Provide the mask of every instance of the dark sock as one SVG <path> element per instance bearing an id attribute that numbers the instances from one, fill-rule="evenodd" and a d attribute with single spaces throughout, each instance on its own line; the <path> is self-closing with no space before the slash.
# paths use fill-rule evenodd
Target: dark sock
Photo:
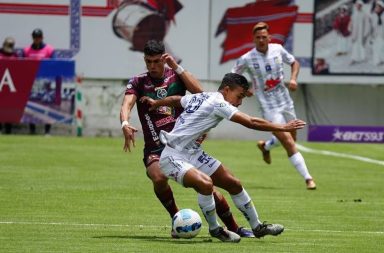
<path id="1" fill-rule="evenodd" d="M 168 212 L 171 218 L 178 212 L 178 209 L 176 205 L 175 198 L 174 200 L 172 189 L 168 186 L 167 190 L 161 193 L 156 192 L 156 190 L 154 190 L 157 197 Z"/>
<path id="2" fill-rule="evenodd" d="M 213 194 L 216 206 L 216 210 L 217 214 L 219 217 L 223 222 L 229 231 L 236 232 L 239 227 L 234 218 L 230 210 L 230 208 L 224 196 L 219 197 L 215 191 L 214 190 Z"/>

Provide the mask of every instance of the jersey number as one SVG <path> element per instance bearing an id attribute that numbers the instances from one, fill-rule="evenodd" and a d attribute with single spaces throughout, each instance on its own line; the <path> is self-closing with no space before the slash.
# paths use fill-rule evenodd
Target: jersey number
<path id="1" fill-rule="evenodd" d="M 201 105 L 203 103 L 204 99 L 198 98 L 197 97 L 193 97 L 188 104 L 185 110 L 188 113 L 192 113 L 196 111 Z"/>

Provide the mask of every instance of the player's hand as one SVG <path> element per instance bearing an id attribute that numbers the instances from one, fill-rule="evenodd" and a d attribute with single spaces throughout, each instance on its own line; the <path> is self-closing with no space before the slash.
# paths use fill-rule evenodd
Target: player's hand
<path id="1" fill-rule="evenodd" d="M 296 91 L 298 86 L 297 81 L 292 79 L 291 79 L 289 83 L 288 82 L 288 87 L 290 91 Z"/>
<path id="2" fill-rule="evenodd" d="M 144 96 L 140 98 L 140 102 L 142 103 L 146 103 L 150 106 L 149 111 L 153 111 L 157 106 L 156 104 L 156 100 L 153 99 L 147 96 Z"/>
<path id="3" fill-rule="evenodd" d="M 174 70 L 176 70 L 178 66 L 177 62 L 176 61 L 172 56 L 167 53 L 166 53 L 162 55 L 161 58 L 163 60 L 167 63 L 168 66 Z"/>
<path id="4" fill-rule="evenodd" d="M 304 128 L 306 124 L 307 123 L 301 120 L 298 119 L 290 121 L 284 125 L 285 130 L 290 131 L 292 131 Z"/>
<path id="5" fill-rule="evenodd" d="M 128 125 L 125 125 L 122 129 L 125 139 L 125 141 L 123 149 L 126 153 L 128 149 L 128 151 L 131 152 L 131 144 L 134 148 L 135 146 L 135 132 L 139 131 L 138 130 L 132 126 Z"/>

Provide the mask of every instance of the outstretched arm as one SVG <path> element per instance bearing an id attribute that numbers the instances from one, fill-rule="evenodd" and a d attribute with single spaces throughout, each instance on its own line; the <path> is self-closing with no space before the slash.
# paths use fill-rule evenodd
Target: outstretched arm
<path id="1" fill-rule="evenodd" d="M 232 116 L 230 120 L 234 122 L 238 123 L 248 128 L 255 129 L 253 130 L 268 131 L 274 132 L 277 131 L 292 131 L 303 128 L 306 124 L 304 121 L 300 120 L 293 120 L 285 124 L 275 124 L 260 118 L 250 116 L 246 114 L 239 111 L 240 112 L 237 112 Z"/>
<path id="2" fill-rule="evenodd" d="M 180 102 L 182 97 L 183 96 L 179 96 L 175 95 L 176 96 L 170 96 L 160 100 L 155 100 L 149 97 L 145 96 L 143 96 L 140 100 L 140 102 L 149 104 L 150 105 L 150 109 L 149 110 L 151 111 L 160 106 L 183 107 L 182 106 Z"/>

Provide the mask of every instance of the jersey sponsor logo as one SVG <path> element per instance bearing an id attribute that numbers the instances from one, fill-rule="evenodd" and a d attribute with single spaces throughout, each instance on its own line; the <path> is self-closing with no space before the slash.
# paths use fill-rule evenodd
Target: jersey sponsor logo
<path id="1" fill-rule="evenodd" d="M 272 68 L 270 64 L 268 64 L 265 66 L 265 70 L 268 72 L 272 71 Z"/>
<path id="2" fill-rule="evenodd" d="M 150 117 L 148 114 L 145 114 L 145 119 L 146 119 L 149 130 L 152 136 L 153 141 L 154 141 L 159 144 L 160 144 L 158 135 L 155 130 L 154 126 Z"/>
<path id="3" fill-rule="evenodd" d="M 173 113 L 173 111 L 171 107 L 165 106 L 161 106 L 157 108 L 156 111 L 159 114 L 168 115 L 172 115 Z"/>
<path id="4" fill-rule="evenodd" d="M 144 84 L 144 89 L 147 90 L 152 90 L 153 88 L 153 84 L 151 83 L 148 83 Z"/>
<path id="5" fill-rule="evenodd" d="M 268 91 L 276 87 L 281 81 L 280 79 L 268 79 L 270 80 L 266 80 L 264 90 L 267 91 Z"/>
<path id="6" fill-rule="evenodd" d="M 165 125 L 171 123 L 175 122 L 175 120 L 173 116 L 168 116 L 168 117 L 161 119 L 155 122 L 156 127 L 160 127 Z"/>

